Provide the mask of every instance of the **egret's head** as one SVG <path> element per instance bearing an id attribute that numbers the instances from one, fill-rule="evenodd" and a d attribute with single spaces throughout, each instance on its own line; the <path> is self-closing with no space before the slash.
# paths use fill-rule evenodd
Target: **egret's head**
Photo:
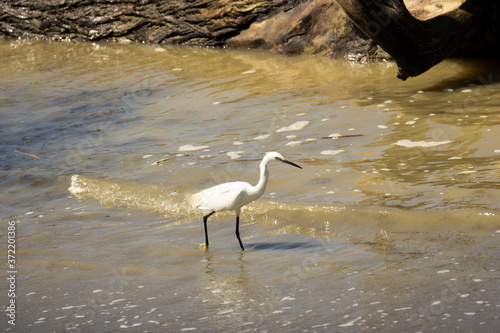
<path id="1" fill-rule="evenodd" d="M 284 158 L 280 153 L 276 152 L 266 152 L 264 159 L 271 160 L 277 160 L 281 161 L 285 159 Z"/>
<path id="2" fill-rule="evenodd" d="M 267 152 L 263 160 L 264 161 L 265 161 L 268 163 L 273 160 L 277 160 L 287 164 L 289 164 L 298 168 L 303 168 L 298 165 L 285 159 L 280 153 L 276 152 Z"/>

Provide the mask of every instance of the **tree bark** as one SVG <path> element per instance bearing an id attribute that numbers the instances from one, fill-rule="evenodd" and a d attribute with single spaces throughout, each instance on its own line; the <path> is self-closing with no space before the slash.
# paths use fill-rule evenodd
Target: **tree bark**
<path id="1" fill-rule="evenodd" d="M 294 7 L 304 0 L 240 0 L 236 1 L 226 0 L 93 0 L 61 0 L 57 1 L 41 0 L 2 0 L 0 4 L 0 35 L 18 38 L 40 38 L 54 40 L 79 40 L 86 41 L 109 40 L 172 44 L 182 44 L 202 46 L 222 46 L 226 40 L 242 31 L 255 21 Z"/>
<path id="2" fill-rule="evenodd" d="M 390 56 L 382 51 L 360 32 L 336 2 L 332 0 L 310 0 L 299 5 L 292 9 L 285 12 L 281 12 L 265 20 L 253 23 L 250 27 L 234 37 L 227 40 L 227 45 L 231 47 L 244 48 L 255 48 L 269 50 L 279 53 L 290 54 L 307 54 L 322 55 L 328 57 L 343 57 L 361 60 L 369 57 L 373 60 L 382 58 L 387 60 Z"/>
<path id="3" fill-rule="evenodd" d="M 348 15 L 359 28 L 393 57 L 398 65 L 398 78 L 404 80 L 411 76 L 416 76 L 426 71 L 447 57 L 454 54 L 459 50 L 463 52 L 469 52 L 463 47 L 474 45 L 492 50 L 483 52 L 493 54 L 498 53 L 498 43 L 496 38 L 488 40 L 488 35 L 496 35 L 499 30 L 498 17 L 498 6 L 495 0 L 467 0 L 458 8 L 445 14 L 423 21 L 418 20 L 411 15 L 405 6 L 403 0 L 386 0 L 382 1 L 368 0 L 338 0 L 338 2 Z"/>
<path id="4" fill-rule="evenodd" d="M 398 77 L 404 80 L 409 77 L 419 75 L 449 56 L 500 57 L 500 3 L 496 0 L 449 0 L 438 2 L 431 0 L 342 0 L 0 0 L 0 36 L 57 40 L 137 42 L 163 44 L 180 44 L 198 46 L 227 46 L 247 48 L 261 48 L 283 53 L 319 54 L 331 57 L 343 57 L 356 60 L 368 60 L 394 58 L 398 66 Z"/>

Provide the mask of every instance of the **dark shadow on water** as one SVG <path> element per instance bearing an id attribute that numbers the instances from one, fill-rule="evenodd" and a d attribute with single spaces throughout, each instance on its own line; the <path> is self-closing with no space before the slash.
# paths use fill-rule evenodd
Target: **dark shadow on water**
<path id="1" fill-rule="evenodd" d="M 245 248 L 249 250 L 251 249 L 258 250 L 284 250 L 303 249 L 319 247 L 319 244 L 315 244 L 303 242 L 265 242 L 263 243 L 250 243 L 245 245 Z"/>
<path id="2" fill-rule="evenodd" d="M 451 88 L 457 90 L 468 87 L 470 83 L 479 86 L 486 87 L 500 82 L 500 59 L 485 59 L 463 58 L 449 58 L 448 61 L 458 64 L 462 67 L 462 71 L 459 73 L 450 73 L 451 77 L 445 77 L 441 80 L 436 81 L 435 83 L 423 89 L 427 91 L 443 91 L 443 89 Z"/>

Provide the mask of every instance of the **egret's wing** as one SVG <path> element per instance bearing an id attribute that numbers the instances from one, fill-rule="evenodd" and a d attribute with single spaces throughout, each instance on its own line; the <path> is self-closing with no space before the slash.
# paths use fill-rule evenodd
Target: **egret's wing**
<path id="1" fill-rule="evenodd" d="M 215 186 L 195 194 L 192 198 L 193 207 L 201 209 L 213 210 L 215 211 L 232 210 L 241 207 L 241 202 L 246 193 L 249 184 L 244 182 L 229 182 L 231 183 L 226 183 Z"/>

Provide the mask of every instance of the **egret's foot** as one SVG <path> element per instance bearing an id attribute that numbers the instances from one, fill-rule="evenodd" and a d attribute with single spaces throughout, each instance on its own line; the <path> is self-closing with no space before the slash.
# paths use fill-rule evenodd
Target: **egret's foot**
<path id="1" fill-rule="evenodd" d="M 200 243 L 200 248 L 207 250 L 208 249 L 208 245 L 206 243 L 202 243 L 201 245 Z"/>

